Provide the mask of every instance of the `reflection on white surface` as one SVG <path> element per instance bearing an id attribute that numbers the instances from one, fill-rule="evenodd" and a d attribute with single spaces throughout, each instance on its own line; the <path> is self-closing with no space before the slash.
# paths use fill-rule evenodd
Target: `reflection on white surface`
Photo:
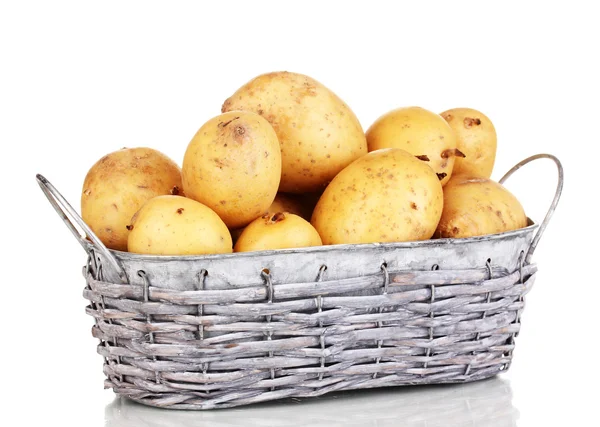
<path id="1" fill-rule="evenodd" d="M 345 426 L 409 426 L 430 427 L 475 426 L 479 427 L 506 426 L 515 426 L 519 413 L 512 403 L 512 392 L 508 381 L 496 378 L 463 385 L 399 387 L 384 389 L 340 392 L 329 394 L 319 398 L 301 399 L 290 399 L 236 408 L 201 411 L 185 411 L 152 408 L 118 397 L 105 408 L 105 427 L 183 427 L 200 426 L 204 427 L 251 426 L 269 427 L 274 426 L 289 427 L 320 426 L 324 427 Z"/>

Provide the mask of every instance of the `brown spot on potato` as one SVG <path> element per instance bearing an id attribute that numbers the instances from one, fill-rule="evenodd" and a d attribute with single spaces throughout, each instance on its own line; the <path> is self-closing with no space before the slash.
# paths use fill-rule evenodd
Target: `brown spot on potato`
<path id="1" fill-rule="evenodd" d="M 126 225 L 126 229 L 130 231 L 133 230 L 134 226 L 132 225 Z"/>
<path id="2" fill-rule="evenodd" d="M 418 210 L 418 208 L 415 202 L 412 202 L 410 203 L 411 209 L 416 210 Z"/>
<path id="3" fill-rule="evenodd" d="M 465 117 L 463 121 L 464 127 L 468 129 L 474 126 L 477 126 L 481 124 L 481 120 L 479 118 L 475 118 Z"/>
<path id="4" fill-rule="evenodd" d="M 277 223 L 283 221 L 286 217 L 286 216 L 284 212 L 278 212 L 271 216 L 270 221 L 273 223 Z"/>
<path id="5" fill-rule="evenodd" d="M 142 189 L 147 189 L 150 188 L 146 185 L 137 185 L 137 188 Z"/>
<path id="6" fill-rule="evenodd" d="M 466 158 L 465 154 L 456 148 L 452 148 L 454 149 L 447 149 L 442 152 L 441 155 L 442 158 L 446 159 L 452 156 Z"/>
<path id="7" fill-rule="evenodd" d="M 424 161 L 428 161 L 426 162 L 430 161 L 429 157 L 426 155 L 416 155 L 418 156 L 414 156 L 418 159 Z"/>
<path id="8" fill-rule="evenodd" d="M 113 202 L 111 206 L 117 211 L 119 211 L 119 210 L 118 206 L 114 203 Z"/>
<path id="9" fill-rule="evenodd" d="M 177 214 L 181 215 L 183 213 L 184 209 L 185 208 L 178 208 L 176 211 Z"/>
<path id="10" fill-rule="evenodd" d="M 92 193 L 90 189 L 86 189 L 87 190 L 84 190 L 83 194 L 86 196 L 92 195 L 90 194 Z"/>
<path id="11" fill-rule="evenodd" d="M 268 151 L 264 151 L 264 157 L 267 158 L 269 157 L 269 152 Z"/>
<path id="12" fill-rule="evenodd" d="M 436 173 L 437 176 L 440 181 L 444 179 L 447 175 L 446 173 Z"/>
<path id="13" fill-rule="evenodd" d="M 111 234 L 113 231 L 111 228 L 107 227 L 105 228 L 105 232 Z"/>
<path id="14" fill-rule="evenodd" d="M 218 158 L 214 158 L 213 160 L 219 169 L 221 169 L 225 166 L 227 166 L 227 162 L 223 160 Z"/>
<path id="15" fill-rule="evenodd" d="M 218 202 L 222 205 L 225 205 L 227 203 L 226 200 L 220 200 L 220 202 Z"/>
<path id="16" fill-rule="evenodd" d="M 173 195 L 179 195 L 180 193 L 180 188 L 178 186 L 174 186 L 170 191 L 170 194 Z"/>
<path id="17" fill-rule="evenodd" d="M 460 229 L 457 227 L 453 227 L 452 230 L 452 235 L 456 236 L 457 235 L 460 233 Z"/>

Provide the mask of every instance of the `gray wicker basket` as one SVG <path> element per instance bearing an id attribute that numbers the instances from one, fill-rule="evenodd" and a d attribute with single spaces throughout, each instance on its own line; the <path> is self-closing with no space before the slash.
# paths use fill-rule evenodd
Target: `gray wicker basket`
<path id="1" fill-rule="evenodd" d="M 535 279 L 536 267 L 530 259 L 561 195 L 564 174 L 559 159 L 546 153 L 527 158 L 511 169 L 500 182 L 531 160 L 548 157 L 558 166 L 559 177 L 555 197 L 542 224 L 500 234 L 471 238 L 385 244 L 343 245 L 237 254 L 184 257 L 140 255 L 109 250 L 103 245 L 63 197 L 43 176 L 36 176 L 43 191 L 89 255 L 83 271 L 87 284 L 82 295 L 90 302 L 85 311 L 96 320 L 91 333 L 100 340 L 97 350 L 104 358 L 105 386 L 118 394 L 150 406 L 189 409 L 224 408 L 289 397 L 319 396 L 332 391 L 416 384 L 469 382 L 493 376 L 509 368 L 526 296 Z M 87 240 L 74 223 L 87 234 Z"/>

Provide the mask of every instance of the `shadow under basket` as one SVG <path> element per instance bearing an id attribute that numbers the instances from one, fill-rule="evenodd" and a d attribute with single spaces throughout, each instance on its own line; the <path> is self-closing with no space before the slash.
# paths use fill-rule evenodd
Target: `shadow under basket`
<path id="1" fill-rule="evenodd" d="M 87 285 L 82 294 L 90 302 L 85 311 L 96 320 L 91 333 L 100 340 L 97 350 L 104 358 L 105 386 L 118 394 L 147 405 L 166 408 L 197 409 L 225 408 L 284 398 L 319 396 L 332 391 L 418 384 L 459 383 L 489 378 L 510 368 L 525 297 L 533 285 L 537 269 L 530 258 L 559 200 L 563 184 L 563 169 L 557 157 L 541 153 L 520 162 L 500 180 L 501 184 L 517 169 L 535 159 L 548 158 L 556 163 L 559 175 L 555 197 L 541 226 L 533 223 L 520 230 L 472 238 L 384 244 L 339 245 L 297 249 L 204 256 L 148 256 L 109 250 L 104 246 L 59 192 L 41 174 L 36 177 L 46 196 L 89 255 L 83 271 Z"/>

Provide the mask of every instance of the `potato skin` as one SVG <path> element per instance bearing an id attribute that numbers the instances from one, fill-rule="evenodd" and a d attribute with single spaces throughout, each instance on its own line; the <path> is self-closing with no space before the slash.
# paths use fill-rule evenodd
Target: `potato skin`
<path id="1" fill-rule="evenodd" d="M 127 251 L 127 239 L 129 232 L 126 227 L 135 213 L 147 200 L 160 195 L 177 194 L 182 190 L 181 171 L 178 165 L 165 155 L 151 148 L 125 148 L 106 155 L 93 165 L 86 176 L 83 185 L 81 199 L 81 209 L 82 217 L 92 230 L 108 248 L 123 251 Z"/>
<path id="2" fill-rule="evenodd" d="M 489 179 L 475 176 L 463 175 L 455 175 L 444 188 L 444 209 L 435 236 L 442 238 L 461 238 L 499 233 L 524 228 L 527 224 L 527 218 L 521 203 L 504 186 Z"/>
<path id="3" fill-rule="evenodd" d="M 367 153 L 366 139 L 359 121 L 349 107 L 336 95 L 316 80 L 301 74 L 286 72 L 273 72 L 256 77 L 241 87 L 223 103 L 222 111 L 241 110 L 253 111 L 265 117 L 273 126 L 280 142 L 283 163 L 280 192 L 299 193 L 321 191 L 330 182 L 337 173 L 354 160 Z"/>
<path id="4" fill-rule="evenodd" d="M 279 212 L 265 214 L 248 225 L 240 235 L 234 248 L 234 252 L 240 252 L 294 248 L 313 246 L 321 246 L 322 242 L 318 233 L 310 223 L 299 216 L 290 213 Z"/>
<path id="5" fill-rule="evenodd" d="M 482 113 L 476 110 L 468 108 L 454 108 L 446 111 L 440 114 L 448 123 L 454 131 L 457 138 L 457 146 L 460 151 L 465 154 L 466 158 L 456 158 L 454 169 L 454 173 L 459 174 L 467 174 L 489 178 L 492 173 L 495 161 L 497 146 L 497 138 L 494 126 L 489 118 Z"/>
<path id="6" fill-rule="evenodd" d="M 128 239 L 128 250 L 134 253 L 158 255 L 192 255 L 232 253 L 232 241 L 229 231 L 224 223 L 214 211 L 198 202 L 184 197 L 167 195 L 155 197 L 144 204 L 131 220 L 131 229 Z"/>
<path id="7" fill-rule="evenodd" d="M 443 195 L 441 183 L 435 173 L 426 163 L 419 160 L 411 154 L 398 148 L 391 148 L 374 151 L 358 159 L 339 173 L 329 185 L 319 200 L 313 214 L 311 222 L 319 233 L 324 244 L 346 244 L 411 241 L 428 239 L 433 235 L 442 212 L 443 204 Z"/>
<path id="8" fill-rule="evenodd" d="M 420 107 L 406 107 L 393 110 L 379 117 L 366 132 L 369 151 L 373 151 L 384 148 L 400 148 L 418 157 L 429 165 L 439 175 L 442 185 L 445 185 L 452 175 L 457 146 L 455 134 L 450 127 L 441 116 Z"/>
<path id="9" fill-rule="evenodd" d="M 186 196 L 206 205 L 215 211 L 231 229 L 244 226 L 264 213 L 274 200 L 279 185 L 281 174 L 281 155 L 279 143 L 272 127 L 266 120 L 257 114 L 250 112 L 235 111 L 222 114 L 206 122 L 198 131 L 189 144 L 184 157 L 182 172 L 183 186 Z"/>

